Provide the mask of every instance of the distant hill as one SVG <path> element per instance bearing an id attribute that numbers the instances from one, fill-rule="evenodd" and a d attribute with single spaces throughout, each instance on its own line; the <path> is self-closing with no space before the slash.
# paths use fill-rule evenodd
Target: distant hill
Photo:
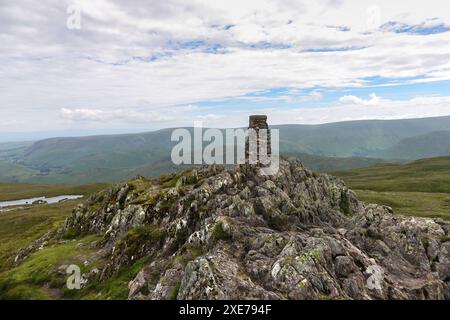
<path id="1" fill-rule="evenodd" d="M 450 130 L 450 116 L 445 117 L 397 120 L 372 120 L 343 122 L 317 125 L 292 125 L 272 126 L 280 129 L 281 147 L 281 151 L 298 152 L 324 156 L 345 157 L 378 157 L 383 151 L 393 147 L 405 139 L 427 134 L 432 132 Z M 412 158 L 418 159 L 420 156 Z"/>
<path id="2" fill-rule="evenodd" d="M 283 155 L 300 159 L 306 167 L 318 172 L 326 173 L 338 171 L 343 171 L 355 169 L 360 168 L 364 168 L 379 164 L 385 163 L 389 163 L 389 161 L 381 159 L 376 158 L 356 157 L 327 157 L 307 154 L 303 153 L 283 152 Z"/>
<path id="3" fill-rule="evenodd" d="M 375 156 L 388 159 L 400 159 L 411 160 L 421 158 L 426 158 L 450 155 L 450 131 L 437 131 L 409 138 L 403 139 L 394 146 L 384 151 L 374 153 Z"/>
<path id="4" fill-rule="evenodd" d="M 170 161 L 170 152 L 175 143 L 169 140 L 173 129 L 164 129 L 158 131 L 135 134 L 109 135 L 68 138 L 53 138 L 38 141 L 32 144 L 26 143 L 0 144 L 0 181 L 8 181 L 42 183 L 76 183 L 109 182 L 130 178 L 138 174 L 155 176 L 180 169 Z M 418 158 L 450 155 L 450 117 L 400 120 L 374 120 L 345 122 L 316 125 L 279 125 L 270 127 L 280 130 L 280 153 L 286 155 L 292 155 L 301 159 L 307 166 L 316 171 L 327 172 L 354 169 L 394 160 L 414 160 Z"/>

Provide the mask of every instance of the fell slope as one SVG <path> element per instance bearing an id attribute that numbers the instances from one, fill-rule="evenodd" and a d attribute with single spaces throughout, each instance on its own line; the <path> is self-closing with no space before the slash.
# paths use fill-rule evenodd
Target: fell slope
<path id="1" fill-rule="evenodd" d="M 450 131 L 433 131 L 433 132 L 408 138 L 402 140 L 394 146 L 383 151 L 373 154 L 379 157 L 386 159 L 401 159 L 410 160 L 450 155 Z"/>
<path id="2" fill-rule="evenodd" d="M 156 176 L 175 171 L 169 160 L 172 147 L 177 143 L 170 140 L 172 129 L 165 129 L 157 131 L 144 133 L 66 138 L 55 138 L 38 141 L 31 145 L 24 144 L 0 146 L 0 161 L 14 166 L 12 174 L 0 169 L 0 181 L 9 181 L 39 183 L 73 183 L 112 182 L 131 178 L 136 174 Z M 345 122 L 316 125 L 277 125 L 270 128 L 280 130 L 280 151 L 282 155 L 296 155 L 316 171 L 327 172 L 364 167 L 370 164 L 379 163 L 384 159 L 396 160 L 401 159 L 407 160 L 435 156 L 450 155 L 448 140 L 450 129 L 450 117 L 398 120 L 374 120 Z"/>
<path id="3" fill-rule="evenodd" d="M 31 263 L 38 253 L 31 253 L 44 245 L 43 252 L 54 250 L 65 243 L 61 239 L 82 239 L 93 235 L 102 237 L 95 245 L 103 262 L 85 270 L 86 285 L 75 295 L 102 298 L 108 297 L 112 283 L 117 283 L 127 269 L 132 280 L 128 283 L 127 296 L 131 299 L 450 299 L 450 223 L 439 219 L 407 218 L 394 214 L 389 207 L 360 203 L 353 192 L 346 187 L 342 181 L 330 176 L 314 174 L 296 160 L 281 160 L 279 173 L 274 176 L 262 176 L 258 169 L 246 166 L 226 170 L 215 166 L 193 169 L 180 174 L 150 180 L 139 178 L 96 194 L 75 209 L 62 228 L 19 252 L 16 258 L 18 270 Z M 48 273 L 54 283 L 58 267 L 57 263 Z M 12 280 L 8 284 L 8 289 L 21 284 Z"/>
<path id="4" fill-rule="evenodd" d="M 353 189 L 368 190 L 383 192 L 392 191 L 415 192 L 440 193 L 450 193 L 450 157 L 440 157 L 436 158 L 426 159 L 419 160 L 405 164 L 381 164 L 362 169 L 356 169 L 349 171 L 335 172 L 334 174 L 345 180 L 348 185 Z"/>
<path id="5" fill-rule="evenodd" d="M 387 205 L 395 209 L 396 212 L 404 215 L 430 217 L 441 217 L 450 221 L 450 157 L 440 157 L 438 158 L 424 159 L 404 164 L 390 164 L 376 165 L 368 168 L 334 173 L 337 176 L 343 179 L 347 184 L 351 188 L 357 193 L 358 197 L 364 201 Z"/>

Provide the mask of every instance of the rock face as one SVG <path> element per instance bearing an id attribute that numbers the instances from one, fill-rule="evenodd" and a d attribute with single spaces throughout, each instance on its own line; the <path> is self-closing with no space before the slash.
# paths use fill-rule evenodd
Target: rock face
<path id="1" fill-rule="evenodd" d="M 156 180 L 136 179 L 90 197 L 85 204 L 79 205 L 68 219 L 59 234 L 81 234 L 100 233 L 104 235 L 100 247 L 107 252 L 107 264 L 100 270 L 101 280 L 111 277 L 122 267 L 131 265 L 144 257 L 147 261 L 135 278 L 129 284 L 129 299 L 450 299 L 450 223 L 441 220 L 398 216 L 387 207 L 359 202 L 353 192 L 346 187 L 342 181 L 327 175 L 317 175 L 304 168 L 299 161 L 281 159 L 279 173 L 274 176 L 263 176 L 254 168 L 245 165 L 231 169 L 209 166 Z"/>

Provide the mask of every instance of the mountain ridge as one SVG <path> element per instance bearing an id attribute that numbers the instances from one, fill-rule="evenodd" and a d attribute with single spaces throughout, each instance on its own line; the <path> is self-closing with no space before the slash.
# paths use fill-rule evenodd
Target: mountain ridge
<path id="1" fill-rule="evenodd" d="M 108 135 L 65 138 L 54 138 L 37 141 L 30 146 L 26 144 L 9 150 L 0 147 L 0 168 L 14 165 L 15 175 L 2 176 L 0 169 L 0 181 L 10 181 L 44 183 L 69 183 L 111 182 L 129 178 L 134 174 L 150 175 L 155 176 L 163 173 L 172 172 L 177 169 L 168 161 L 171 149 L 176 143 L 169 140 L 173 129 L 163 129 L 139 134 Z M 442 145 L 449 145 L 450 117 L 397 120 L 369 120 L 332 123 L 320 125 L 275 125 L 270 128 L 280 130 L 280 153 L 286 155 L 296 155 L 315 170 L 327 172 L 357 168 L 388 161 L 406 161 L 418 159 L 424 156 L 429 157 L 450 155 L 450 148 L 443 150 Z M 423 137 L 432 136 L 433 144 L 428 143 Z M 428 152 L 421 153 L 426 147 Z M 193 128 L 185 128 L 192 132 Z"/>

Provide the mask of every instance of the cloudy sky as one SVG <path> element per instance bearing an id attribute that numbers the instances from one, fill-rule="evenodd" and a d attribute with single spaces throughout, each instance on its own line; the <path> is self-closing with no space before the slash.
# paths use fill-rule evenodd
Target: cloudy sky
<path id="1" fill-rule="evenodd" d="M 268 113 L 270 123 L 318 123 L 362 119 L 393 119 L 450 115 L 450 2 L 443 0 L 412 1 L 372 0 L 279 0 L 275 1 L 221 0 L 188 1 L 124 0 L 70 0 L 12 1 L 0 0 L 0 132 L 32 132 L 70 129 L 78 134 L 85 132 L 142 131 L 183 125 L 190 126 L 199 119 L 207 126 L 232 127 L 245 125 L 249 114 Z"/>

